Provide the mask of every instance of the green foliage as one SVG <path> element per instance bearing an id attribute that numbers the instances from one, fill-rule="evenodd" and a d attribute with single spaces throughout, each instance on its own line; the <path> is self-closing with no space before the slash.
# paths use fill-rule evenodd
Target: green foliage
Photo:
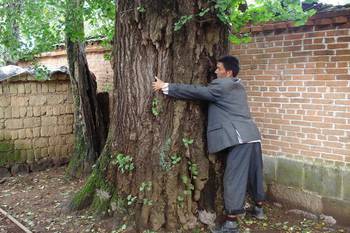
<path id="1" fill-rule="evenodd" d="M 205 8 L 201 9 L 201 10 L 198 14 L 199 17 L 202 17 L 210 11 L 210 9 L 208 8 Z"/>
<path id="2" fill-rule="evenodd" d="M 168 138 L 165 143 L 165 144 L 162 148 L 160 154 L 160 165 L 164 171 L 168 172 L 173 167 L 177 164 L 181 162 L 181 155 L 176 153 L 170 156 L 170 160 L 168 154 L 171 144 L 171 140 L 172 139 Z"/>
<path id="3" fill-rule="evenodd" d="M 182 174 L 181 179 L 183 183 L 183 184 L 188 185 L 190 182 L 190 180 L 187 176 L 183 175 Z"/>
<path id="4" fill-rule="evenodd" d="M 248 6 L 245 0 L 217 0 L 209 2 L 213 3 L 210 7 L 201 9 L 199 13 L 195 14 L 181 16 L 174 26 L 174 31 L 179 31 L 189 20 L 197 19 L 204 16 L 209 12 L 211 12 L 216 15 L 219 20 L 230 28 L 230 32 L 229 40 L 233 43 L 237 44 L 242 43 L 248 43 L 250 40 L 247 34 L 241 36 L 240 31 L 246 24 L 260 24 L 275 21 L 294 21 L 296 26 L 303 25 L 309 17 L 315 14 L 315 10 L 311 10 L 304 12 L 299 1 L 293 0 L 256 0 L 255 3 Z M 309 2 L 314 0 L 305 0 Z"/>
<path id="5" fill-rule="evenodd" d="M 105 83 L 102 89 L 103 92 L 111 92 L 113 89 L 112 84 L 107 83 L 106 85 Z"/>
<path id="6" fill-rule="evenodd" d="M 30 60 L 36 55 L 53 49 L 55 45 L 59 44 L 64 42 L 65 34 L 74 40 L 78 40 L 83 41 L 89 38 L 102 40 L 102 45 L 107 48 L 111 48 L 111 42 L 115 33 L 114 29 L 115 11 L 115 0 L 90 0 L 80 1 L 80 7 L 72 7 L 73 0 L 0 0 L 0 64 L 4 64 L 4 61 L 15 61 L 19 59 Z M 174 31 L 179 31 L 185 24 L 191 20 L 198 20 L 205 17 L 208 13 L 215 14 L 222 22 L 230 27 L 232 32 L 229 40 L 234 43 L 244 43 L 248 42 L 247 35 L 240 35 L 240 29 L 249 23 L 256 24 L 272 21 L 281 21 L 290 20 L 294 21 L 296 25 L 303 25 L 309 17 L 315 13 L 314 9 L 304 13 L 299 2 L 300 1 L 288 0 L 283 1 L 277 0 L 258 0 L 254 3 L 244 8 L 245 0 L 212 0 L 207 8 L 202 8 L 197 14 L 185 15 L 181 16 L 174 26 Z M 135 9 L 143 14 L 146 10 L 144 5 L 140 5 Z M 111 59 L 110 54 L 106 54 L 106 59 Z M 159 115 L 159 111 L 154 111 L 155 115 Z M 85 25 L 78 25 L 82 20 Z M 314 2 L 314 0 L 304 0 L 307 2 Z"/>
<path id="7" fill-rule="evenodd" d="M 176 153 L 175 153 L 170 156 L 169 153 L 171 145 L 171 140 L 172 139 L 168 138 L 165 143 L 161 148 L 160 155 L 160 165 L 163 170 L 167 172 L 169 171 L 175 166 L 181 162 L 182 158 L 180 154 Z M 189 139 L 183 138 L 183 143 L 187 146 L 193 143 L 193 139 Z"/>
<path id="8" fill-rule="evenodd" d="M 216 13 L 217 17 L 225 24 L 231 25 L 229 14 L 238 2 L 243 2 L 241 1 L 223 0 L 216 0 L 215 2 L 215 6 L 214 6 Z"/>
<path id="9" fill-rule="evenodd" d="M 139 186 L 139 191 L 142 192 L 146 191 L 150 191 L 152 187 L 152 182 L 150 181 L 145 181 L 147 182 L 142 182 L 140 188 Z"/>
<path id="10" fill-rule="evenodd" d="M 66 33 L 74 40 L 78 40 L 83 41 L 87 38 L 97 37 L 103 39 L 103 45 L 111 47 L 111 42 L 114 35 L 115 5 L 115 0 L 90 0 L 80 1 L 81 5 L 77 8 L 71 5 L 75 2 L 71 0 L 0 0 L 0 50 L 1 54 L 0 59 L 0 64 L 6 61 L 16 61 L 20 59 L 28 60 L 32 60 L 34 56 L 43 52 L 52 50 L 55 46 L 64 42 Z M 81 19 L 85 24 L 85 31 L 83 26 L 78 25 Z M 68 14 L 65 13 L 68 8 Z"/>
<path id="11" fill-rule="evenodd" d="M 199 171 L 198 173 L 198 165 L 196 163 L 192 163 L 190 160 L 188 163 L 189 167 L 188 168 L 190 172 L 191 176 L 192 179 L 196 179 L 198 175 Z"/>
<path id="12" fill-rule="evenodd" d="M 250 42 L 249 35 L 245 34 L 241 35 L 240 30 L 246 25 L 250 23 L 253 24 L 260 24 L 275 21 L 294 21 L 298 25 L 302 25 L 306 23 L 307 19 L 316 12 L 312 10 L 304 12 L 299 1 L 291 1 L 269 0 L 256 0 L 255 4 L 251 4 L 242 10 L 242 5 L 246 2 L 242 0 L 235 1 L 229 0 L 217 0 L 217 15 L 222 22 L 230 26 L 231 32 L 229 39 L 233 44 Z"/>
<path id="13" fill-rule="evenodd" d="M 112 57 L 111 52 L 105 52 L 103 56 L 104 60 L 107 61 L 111 61 Z M 108 47 L 110 47 L 109 45 Z"/>
<path id="14" fill-rule="evenodd" d="M 0 0 L 0 64 L 4 64 L 5 60 L 15 61 L 19 59 L 30 60 L 36 55 L 53 49 L 56 44 L 64 43 L 65 33 L 74 40 L 78 40 L 83 41 L 89 38 L 102 40 L 102 45 L 107 48 L 111 48 L 111 42 L 115 33 L 114 29 L 115 11 L 115 0 L 90 0 L 80 1 L 80 6 L 77 8 L 70 5 L 75 2 L 71 0 Z M 256 24 L 272 21 L 283 21 L 290 20 L 294 21 L 296 25 L 303 25 L 309 17 L 316 12 L 312 10 L 304 12 L 299 2 L 292 0 L 287 1 L 273 0 L 258 0 L 254 3 L 244 8 L 245 0 L 212 0 L 208 8 L 202 8 L 197 14 L 185 15 L 181 16 L 174 26 L 174 30 L 179 31 L 188 21 L 201 19 L 209 13 L 214 14 L 225 24 L 231 28 L 231 35 L 229 40 L 234 43 L 244 43 L 248 42 L 247 35 L 240 35 L 240 29 L 249 23 Z M 145 6 L 140 5 L 135 9 L 141 13 L 146 12 Z M 110 54 L 106 54 L 106 59 L 111 59 Z M 305 0 L 305 2 L 314 2 L 314 0 Z M 82 20 L 85 25 L 78 25 Z"/>
<path id="15" fill-rule="evenodd" d="M 188 148 L 189 148 L 189 145 L 192 145 L 194 141 L 193 139 L 183 138 L 182 141 L 185 147 Z"/>
<path id="16" fill-rule="evenodd" d="M 129 194 L 127 197 L 127 205 L 131 205 L 136 201 L 137 197 L 135 196 L 133 196 Z"/>
<path id="17" fill-rule="evenodd" d="M 158 116 L 159 116 L 161 110 L 160 109 L 160 102 L 157 98 L 153 98 L 152 103 L 152 114 L 157 117 Z"/>
<path id="18" fill-rule="evenodd" d="M 180 208 L 183 208 L 184 204 L 184 196 L 182 195 L 178 195 L 177 198 L 177 203 Z"/>
<path id="19" fill-rule="evenodd" d="M 141 5 L 137 7 L 137 11 L 141 13 L 144 13 L 146 11 L 144 7 Z"/>
<path id="20" fill-rule="evenodd" d="M 209 8 L 202 8 L 198 14 L 192 15 L 187 15 L 181 16 L 179 20 L 174 24 L 174 31 L 178 31 L 189 21 L 196 17 L 202 17 L 206 15 L 210 10 Z"/>
<path id="21" fill-rule="evenodd" d="M 230 42 L 234 44 L 249 43 L 252 39 L 248 34 L 244 34 L 239 37 L 236 35 L 232 35 L 231 33 L 228 38 Z"/>
<path id="22" fill-rule="evenodd" d="M 168 155 L 171 145 L 171 138 L 168 138 L 165 142 L 164 146 L 163 144 L 160 151 L 160 165 L 163 171 L 164 171 L 168 172 L 171 168 L 171 163 L 169 161 Z"/>
<path id="23" fill-rule="evenodd" d="M 134 168 L 133 158 L 131 156 L 118 153 L 113 159 L 111 163 L 114 165 L 118 165 L 118 169 L 123 173 L 124 173 L 128 171 L 129 172 L 133 171 L 135 167 Z"/>
<path id="24" fill-rule="evenodd" d="M 102 45 L 107 48 L 112 48 L 111 42 L 113 38 L 115 31 L 114 23 L 116 10 L 115 5 L 115 0 L 86 0 L 84 7 L 84 13 L 86 32 L 86 38 L 97 38 L 102 39 Z"/>
<path id="25" fill-rule="evenodd" d="M 194 187 L 192 183 L 191 182 L 190 178 L 184 175 L 183 176 L 182 174 L 181 179 L 185 187 L 185 190 L 183 192 L 184 195 L 191 195 L 193 190 L 194 190 Z"/>
<path id="26" fill-rule="evenodd" d="M 48 69 L 45 65 L 41 65 L 37 63 L 35 63 L 33 69 L 34 67 L 35 74 L 35 78 L 38 80 L 44 80 L 48 79 L 50 73 Z"/>
<path id="27" fill-rule="evenodd" d="M 185 16 L 181 16 L 181 17 L 176 23 L 175 21 L 174 30 L 176 31 L 180 30 L 183 26 L 184 25 L 193 18 L 193 15 L 183 15 Z"/>
<path id="28" fill-rule="evenodd" d="M 171 165 L 173 166 L 181 162 L 181 158 L 182 159 L 180 155 L 179 154 L 175 154 L 170 157 L 171 159 Z"/>
<path id="29" fill-rule="evenodd" d="M 156 233 L 156 231 L 150 230 L 146 229 L 148 230 L 143 231 L 143 233 Z"/>
<path id="30" fill-rule="evenodd" d="M 145 205 L 149 206 L 153 205 L 153 201 L 146 198 L 144 198 L 143 201 L 143 205 Z"/>
<path id="31" fill-rule="evenodd" d="M 83 9 L 84 1 L 68 0 L 66 0 L 65 9 L 65 26 L 64 31 L 67 38 L 68 38 L 73 42 L 79 42 L 83 43 L 84 41 L 85 34 L 84 33 L 84 18 Z"/>
<path id="32" fill-rule="evenodd" d="M 59 16 L 62 15 L 64 2 L 60 0 L 55 1 L 51 0 L 38 0 L 34 1 L 28 0 L 0 0 L 0 44 L 4 47 L 9 59 L 12 60 L 16 60 L 20 58 L 27 59 L 32 59 L 33 55 L 41 52 L 50 50 L 54 47 L 52 46 L 64 40 L 63 31 L 63 18 Z"/>

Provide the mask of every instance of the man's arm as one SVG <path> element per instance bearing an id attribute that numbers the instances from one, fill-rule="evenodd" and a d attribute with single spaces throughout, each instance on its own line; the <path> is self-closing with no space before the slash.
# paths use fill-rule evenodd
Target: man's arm
<path id="1" fill-rule="evenodd" d="M 220 97 L 222 91 L 222 87 L 217 83 L 212 83 L 207 86 L 197 85 L 182 84 L 166 83 L 156 78 L 157 81 L 153 83 L 153 88 L 155 91 L 162 90 L 164 94 L 168 95 L 175 98 L 191 100 L 201 100 L 214 102 L 216 101 L 218 97 Z"/>
<path id="2" fill-rule="evenodd" d="M 216 102 L 217 98 L 220 97 L 221 93 L 221 88 L 218 83 L 213 84 L 209 84 L 208 86 L 197 85 L 181 84 L 174 84 L 170 83 L 169 86 L 168 94 L 169 96 L 181 99 L 194 100 L 201 100 L 213 102 Z"/>

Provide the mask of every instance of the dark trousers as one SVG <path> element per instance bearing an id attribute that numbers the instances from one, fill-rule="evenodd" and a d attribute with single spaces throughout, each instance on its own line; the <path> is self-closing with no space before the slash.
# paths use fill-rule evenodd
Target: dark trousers
<path id="1" fill-rule="evenodd" d="M 261 145 L 258 141 L 254 143 L 248 143 L 236 145 L 229 149 L 226 161 L 226 166 L 224 176 L 224 200 L 226 213 L 233 215 L 244 213 L 245 196 L 248 188 L 255 202 L 259 202 L 265 200 L 265 195 L 263 185 L 263 167 Z"/>

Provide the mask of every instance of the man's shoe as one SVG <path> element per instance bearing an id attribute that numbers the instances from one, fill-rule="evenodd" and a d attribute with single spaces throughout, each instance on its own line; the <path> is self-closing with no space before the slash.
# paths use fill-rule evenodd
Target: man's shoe
<path id="1" fill-rule="evenodd" d="M 261 207 L 254 206 L 252 213 L 252 216 L 259 220 L 264 220 L 266 217 L 264 213 L 263 208 Z"/>
<path id="2" fill-rule="evenodd" d="M 239 233 L 239 227 L 236 221 L 226 221 L 220 226 L 218 226 L 210 229 L 212 233 Z"/>

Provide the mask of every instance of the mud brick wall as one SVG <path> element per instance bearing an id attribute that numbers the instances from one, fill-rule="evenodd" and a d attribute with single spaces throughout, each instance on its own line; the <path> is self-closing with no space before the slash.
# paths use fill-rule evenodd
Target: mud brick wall
<path id="1" fill-rule="evenodd" d="M 111 92 L 113 85 L 113 72 L 112 67 L 110 62 L 104 58 L 105 54 L 109 54 L 111 50 L 104 48 L 100 45 L 98 41 L 92 42 L 87 43 L 86 48 L 86 55 L 89 67 L 91 71 L 95 74 L 97 83 L 97 88 L 98 92 Z M 66 51 L 64 47 L 55 50 L 55 51 L 44 53 L 37 59 L 37 62 L 43 65 L 56 67 L 63 66 L 67 66 L 67 58 Z M 30 62 L 20 62 L 18 65 L 22 67 L 27 67 L 31 65 Z"/>
<path id="2" fill-rule="evenodd" d="M 248 27 L 243 30 L 252 32 L 253 36 L 251 43 L 231 46 L 231 54 L 240 58 L 241 68 L 240 77 L 247 88 L 252 114 L 262 133 L 262 145 L 265 163 L 265 179 L 270 191 L 270 196 L 319 213 L 323 212 L 336 216 L 341 220 L 350 219 L 350 65 L 350 8 L 338 11 L 321 13 L 311 18 L 305 26 L 295 27 L 288 22 Z"/>
<path id="3" fill-rule="evenodd" d="M 35 169 L 35 165 L 42 163 L 44 161 L 51 161 L 51 163 L 59 163 L 68 159 L 73 148 L 74 139 L 73 134 L 73 103 L 70 88 L 70 82 L 68 76 L 58 74 L 53 76 L 51 80 L 47 81 L 37 81 L 33 76 L 21 76 L 13 78 L 0 82 L 0 167 L 4 167 L 8 169 L 15 164 L 26 164 L 26 169 Z"/>

